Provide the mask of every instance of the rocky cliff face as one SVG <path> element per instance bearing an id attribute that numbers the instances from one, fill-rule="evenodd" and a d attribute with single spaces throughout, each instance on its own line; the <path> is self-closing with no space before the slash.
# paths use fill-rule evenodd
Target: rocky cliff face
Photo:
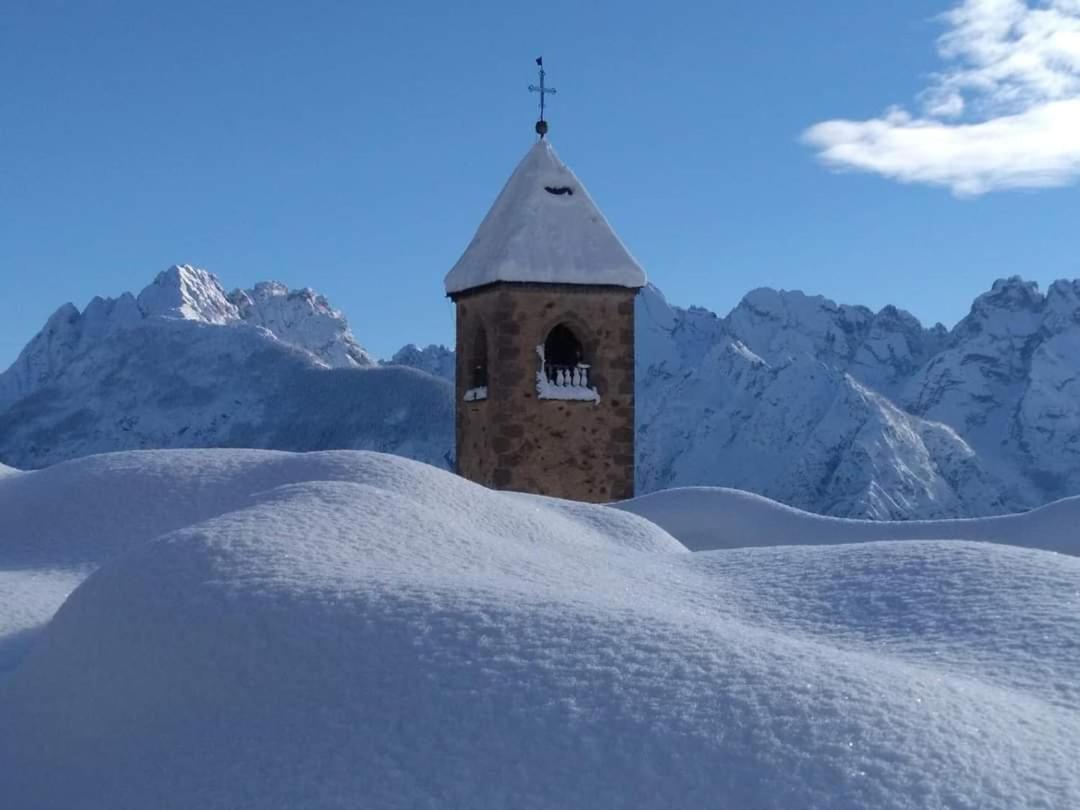
<path id="1" fill-rule="evenodd" d="M 725 318 L 698 307 L 672 307 L 654 287 L 637 298 L 638 490 L 691 485 L 724 485 L 755 491 L 816 512 L 876 518 L 912 518 L 975 515 L 1022 509 L 1080 491 L 1080 282 L 1056 282 L 1045 294 L 1016 278 L 996 282 L 955 329 L 925 328 L 913 316 L 889 306 L 877 312 L 795 292 L 755 289 Z M 28 468 L 91 452 L 123 448 L 227 445 L 302 449 L 358 447 L 386 450 L 447 466 L 453 442 L 453 352 L 441 346 L 406 346 L 384 365 L 375 365 L 353 336 L 344 317 L 314 292 L 268 283 L 227 294 L 213 276 L 188 266 L 167 270 L 139 295 L 93 300 L 81 314 L 72 304 L 59 309 L 0 380 L 0 462 Z"/>

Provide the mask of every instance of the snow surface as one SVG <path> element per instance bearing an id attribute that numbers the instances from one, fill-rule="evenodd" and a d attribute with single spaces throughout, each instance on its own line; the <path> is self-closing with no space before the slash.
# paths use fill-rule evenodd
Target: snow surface
<path id="1" fill-rule="evenodd" d="M 486 400 L 488 397 L 488 390 L 487 386 L 479 386 L 467 390 L 463 397 L 465 401 L 475 401 Z"/>
<path id="2" fill-rule="evenodd" d="M 453 294 L 499 281 L 609 285 L 637 288 L 646 285 L 645 273 L 614 232 L 578 178 L 558 157 L 548 140 L 539 140 L 527 153 L 509 179 L 463 254 L 445 278 L 446 293 Z M 549 188 L 570 189 L 573 193 L 553 194 L 545 191 Z"/>
<path id="3" fill-rule="evenodd" d="M 812 514 L 745 491 L 723 488 L 693 487 L 660 491 L 618 503 L 615 507 L 640 515 L 664 528 L 689 548 L 694 551 L 767 546 L 861 543 L 873 541 L 947 539 L 1009 544 L 1080 556 L 1080 497 L 1064 499 L 1026 513 L 971 519 L 927 521 L 881 521 L 845 519 Z"/>
<path id="4" fill-rule="evenodd" d="M 90 574 L 90 567 L 48 565 L 38 568 L 3 569 L 4 561 L 0 566 L 0 678 L 8 671 L 13 669 L 28 653 L 41 630 L 68 596 Z"/>
<path id="5" fill-rule="evenodd" d="M 46 629 L 26 634 L 30 617 L 16 617 L 23 634 L 0 679 L 0 793 L 6 806 L 30 808 L 657 807 L 820 808 L 1060 808 L 1080 806 L 1080 559 L 1030 548 L 955 540 L 689 552 L 661 528 L 621 510 L 490 491 L 434 468 L 387 455 L 353 452 L 303 454 L 219 450 L 125 453 L 89 458 L 0 479 L 0 568 L 6 576 L 36 567 L 73 572 L 78 565 L 99 565 L 49 621 L 43 602 L 63 599 L 63 583 L 16 584 Z"/>
<path id="6" fill-rule="evenodd" d="M 553 383 L 548 379 L 543 371 L 536 371 L 536 385 L 537 395 L 539 399 L 571 401 L 587 401 L 596 404 L 600 403 L 600 396 L 595 387 L 569 384 L 560 385 Z"/>

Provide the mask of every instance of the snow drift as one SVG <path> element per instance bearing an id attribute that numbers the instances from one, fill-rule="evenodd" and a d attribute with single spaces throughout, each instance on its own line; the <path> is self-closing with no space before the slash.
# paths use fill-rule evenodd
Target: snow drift
<path id="1" fill-rule="evenodd" d="M 99 564 L 0 681 L 0 797 L 19 808 L 312 807 L 621 807 L 862 808 L 1076 806 L 1080 801 L 1080 649 L 1080 559 L 1034 549 L 954 540 L 689 552 L 657 525 L 620 510 L 489 491 L 431 467 L 381 454 L 341 452 L 300 455 L 246 451 L 161 451 L 97 457 L 0 479 L 0 570 Z"/>
<path id="2" fill-rule="evenodd" d="M 664 528 L 692 550 L 704 550 L 783 545 L 807 545 L 853 543 L 888 540 L 954 539 L 1017 545 L 1080 556 L 1080 497 L 1064 499 L 1026 513 L 985 518 L 932 521 L 880 521 L 844 519 L 812 514 L 748 492 L 723 488 L 691 487 L 657 492 L 619 503 L 615 507 L 644 517 Z"/>

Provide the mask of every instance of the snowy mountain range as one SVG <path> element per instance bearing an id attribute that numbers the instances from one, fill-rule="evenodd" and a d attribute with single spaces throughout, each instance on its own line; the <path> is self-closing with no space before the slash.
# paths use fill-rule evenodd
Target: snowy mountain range
<path id="1" fill-rule="evenodd" d="M 0 378 L 0 458 L 14 467 L 33 468 L 92 453 L 126 449 L 223 446 L 284 449 L 345 448 L 390 451 L 446 467 L 453 410 L 451 387 L 445 380 L 406 367 L 380 367 L 355 340 L 344 317 L 311 290 L 290 291 L 277 283 L 226 293 L 214 275 L 186 266 L 166 270 L 137 296 L 93 300 L 82 313 L 69 303 L 58 310 Z"/>
<path id="2" fill-rule="evenodd" d="M 910 315 L 889 306 L 877 313 L 794 292 L 755 290 L 723 320 L 702 311 L 661 307 L 656 295 L 643 297 L 641 376 L 642 476 L 645 491 L 676 484 L 718 483 L 753 490 L 792 504 L 830 514 L 884 517 L 987 514 L 1022 509 L 1080 491 L 1080 282 L 1056 282 L 1044 296 L 1033 283 L 1013 278 L 996 282 L 954 329 L 925 328 Z M 649 346 L 663 346 L 668 354 L 648 356 Z M 685 410 L 680 425 L 670 415 L 676 407 Z"/>
<path id="3" fill-rule="evenodd" d="M 638 482 L 641 493 L 674 486 L 717 485 L 749 490 L 812 511 L 831 515 L 907 519 L 992 514 L 1023 509 L 1080 492 L 1080 282 L 1056 282 L 1044 296 L 1033 284 L 1015 278 L 996 282 L 954 329 L 925 328 L 910 314 L 888 307 L 877 312 L 795 292 L 755 289 L 725 318 L 703 309 L 674 307 L 652 286 L 638 297 Z M 451 462 L 453 352 L 441 346 L 406 346 L 387 363 L 378 363 L 359 345 L 342 314 L 316 293 L 269 283 L 228 293 L 210 273 L 184 265 L 165 272 L 137 296 L 93 300 L 82 313 L 69 303 L 56 312 L 0 380 L 0 462 L 27 469 L 94 452 L 151 447 L 244 446 L 298 450 L 344 448 L 384 450 L 445 466 Z"/>

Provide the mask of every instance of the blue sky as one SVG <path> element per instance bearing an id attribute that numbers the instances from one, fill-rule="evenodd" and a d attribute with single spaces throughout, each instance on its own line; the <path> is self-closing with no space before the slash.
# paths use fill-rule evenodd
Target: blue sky
<path id="1" fill-rule="evenodd" d="M 57 305 L 141 288 L 170 263 L 192 263 L 215 272 L 229 289 L 267 279 L 316 288 L 347 313 L 360 342 L 382 357 L 406 342 L 447 342 L 454 322 L 440 285 L 508 175 L 533 141 L 535 56 L 542 54 L 557 94 L 550 105 L 551 139 L 669 301 L 726 312 L 754 286 L 800 289 L 875 308 L 894 302 L 928 322 L 954 323 L 995 278 L 1016 273 L 1041 282 L 1079 276 L 1080 194 L 1080 116 L 1078 5 L 1074 0 L 910 0 L 904 3 L 774 3 L 390 2 L 234 3 L 60 2 L 7 0 L 0 31 L 0 269 L 0 366 L 6 366 Z"/>

